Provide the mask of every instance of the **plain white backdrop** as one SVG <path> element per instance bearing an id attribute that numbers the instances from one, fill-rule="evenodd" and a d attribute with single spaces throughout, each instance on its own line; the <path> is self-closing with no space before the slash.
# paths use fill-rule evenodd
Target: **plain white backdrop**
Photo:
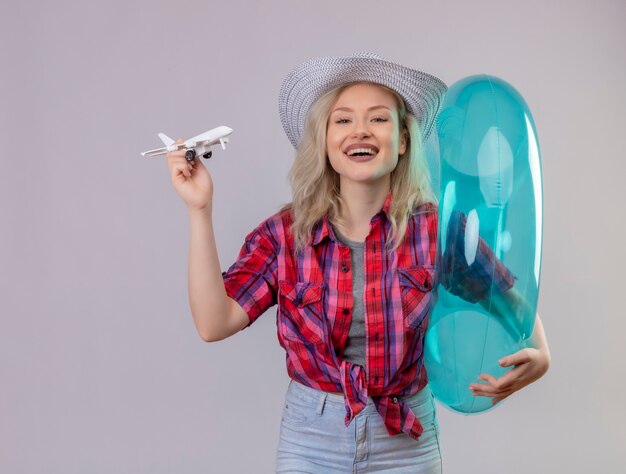
<path id="1" fill-rule="evenodd" d="M 138 152 L 160 146 L 156 132 L 185 138 L 221 124 L 234 128 L 228 150 L 217 149 L 207 165 L 215 183 L 214 220 L 222 270 L 229 268 L 247 233 L 291 198 L 287 175 L 294 154 L 278 119 L 277 98 L 282 79 L 292 68 L 309 57 L 371 51 L 438 76 L 449 84 L 469 75 L 485 72 L 507 80 L 524 96 L 534 116 L 542 153 L 544 188 L 544 248 L 539 308 L 552 353 L 552 366 L 547 375 L 487 414 L 465 417 L 438 407 L 445 473 L 624 473 L 624 334 L 624 166 L 626 84 L 626 3 L 620 0 L 574 1 L 371 1 L 110 1 L 4 2 L 0 22 L 0 136 L 3 148 L 0 177 L 0 473 L 272 473 L 283 400 L 288 381 L 282 350 L 276 339 L 274 307 L 250 328 L 222 342 L 206 344 L 197 336 L 187 301 L 188 219 L 185 206 L 171 186 L 164 158 L 142 158 Z"/>

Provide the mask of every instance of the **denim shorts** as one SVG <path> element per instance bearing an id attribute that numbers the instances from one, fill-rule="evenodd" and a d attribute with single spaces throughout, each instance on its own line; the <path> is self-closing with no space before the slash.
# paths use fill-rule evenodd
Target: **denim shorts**
<path id="1" fill-rule="evenodd" d="M 368 397 L 366 407 L 356 415 L 346 428 L 344 420 L 346 413 L 343 395 L 320 391 L 291 380 L 288 387 L 284 403 L 276 461 L 276 473 L 308 473 L 312 474 L 355 473 L 414 473 L 433 474 L 442 472 L 442 462 L 434 396 L 428 384 L 417 393 L 403 399 L 418 418 L 425 429 L 417 441 L 402 433 L 390 436 L 386 430 L 381 416 L 376 410 L 372 398 Z"/>

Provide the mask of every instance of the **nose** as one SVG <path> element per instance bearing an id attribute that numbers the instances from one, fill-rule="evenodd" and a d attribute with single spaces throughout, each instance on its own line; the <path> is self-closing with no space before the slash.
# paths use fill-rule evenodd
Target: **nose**
<path id="1" fill-rule="evenodd" d="M 353 136 L 358 138 L 371 136 L 370 135 L 370 133 L 367 120 L 357 120 L 356 122 L 355 120 L 355 125 L 353 131 Z"/>

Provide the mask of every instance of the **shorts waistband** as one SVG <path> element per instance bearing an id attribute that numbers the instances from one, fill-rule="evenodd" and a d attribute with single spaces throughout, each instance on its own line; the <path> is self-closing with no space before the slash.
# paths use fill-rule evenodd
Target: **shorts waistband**
<path id="1" fill-rule="evenodd" d="M 317 406 L 317 411 L 319 415 L 324 408 L 339 411 L 345 411 L 344 395 L 324 391 L 311 387 L 305 385 L 290 378 L 290 382 L 287 391 L 287 395 L 294 396 L 311 406 Z M 431 387 L 428 383 L 421 390 L 414 394 L 407 397 L 401 397 L 404 402 L 411 405 L 421 403 L 427 401 L 432 395 Z M 366 405 L 360 414 L 376 413 L 376 408 L 371 397 L 368 397 Z"/>

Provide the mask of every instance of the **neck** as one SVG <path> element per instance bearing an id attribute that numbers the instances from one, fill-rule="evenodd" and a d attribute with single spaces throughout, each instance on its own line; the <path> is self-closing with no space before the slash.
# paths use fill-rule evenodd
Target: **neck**
<path id="1" fill-rule="evenodd" d="M 368 235 L 371 218 L 380 211 L 384 204 L 390 189 L 389 175 L 387 180 L 375 186 L 360 183 L 348 182 L 341 183 L 340 188 L 340 194 L 344 203 L 340 210 L 341 216 L 346 222 L 346 226 L 341 228 L 342 233 L 352 240 L 361 241 Z"/>

